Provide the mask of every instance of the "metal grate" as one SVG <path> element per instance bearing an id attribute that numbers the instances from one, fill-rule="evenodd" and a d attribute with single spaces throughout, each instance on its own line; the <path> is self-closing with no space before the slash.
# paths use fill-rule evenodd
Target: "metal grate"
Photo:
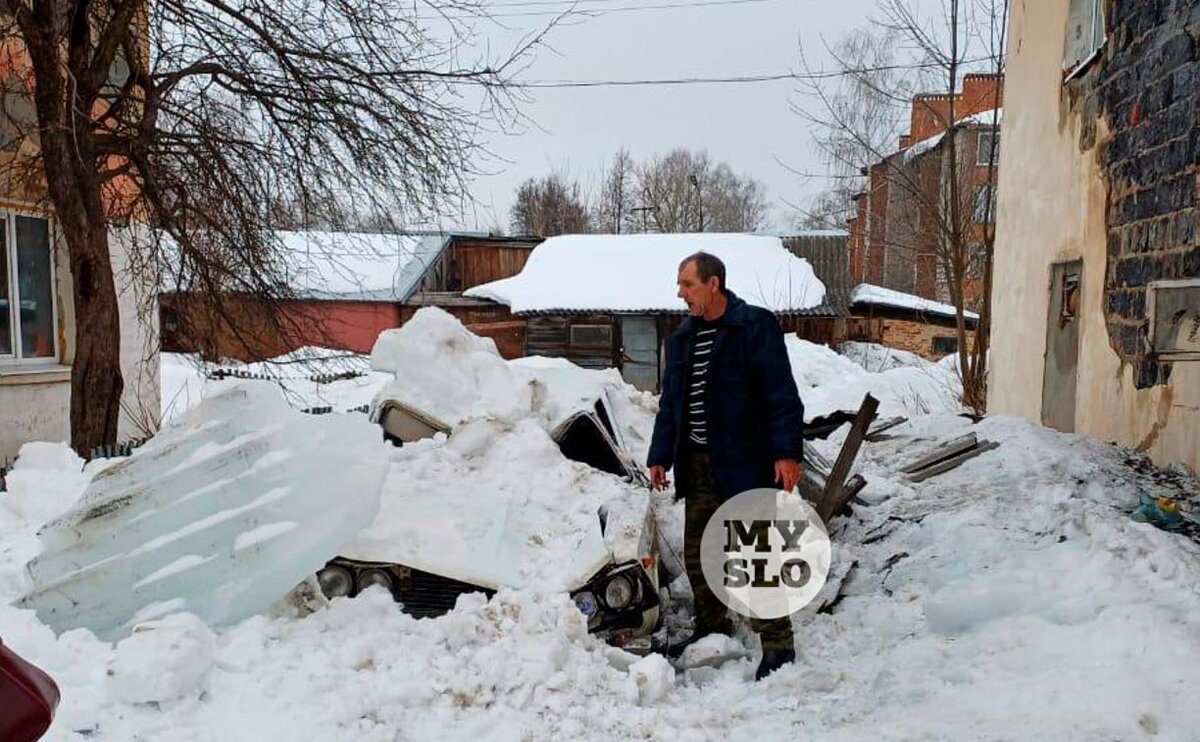
<path id="1" fill-rule="evenodd" d="M 413 569 L 410 578 L 397 589 L 396 596 L 406 613 L 419 618 L 430 618 L 444 615 L 453 609 L 459 596 L 471 593 L 484 593 L 489 599 L 495 594 L 495 590 L 490 590 L 442 576 Z"/>

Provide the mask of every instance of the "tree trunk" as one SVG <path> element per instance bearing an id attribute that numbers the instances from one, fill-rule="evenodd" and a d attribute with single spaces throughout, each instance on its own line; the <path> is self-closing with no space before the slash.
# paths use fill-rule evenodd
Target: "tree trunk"
<path id="1" fill-rule="evenodd" d="M 72 368 L 70 410 L 71 446 L 83 457 L 97 446 L 116 444 L 123 382 L 120 366 L 120 329 L 118 304 L 99 178 L 85 133 L 73 141 L 69 133 L 43 135 L 43 156 L 55 218 L 67 245 L 72 278 L 75 324 L 75 351 Z"/>

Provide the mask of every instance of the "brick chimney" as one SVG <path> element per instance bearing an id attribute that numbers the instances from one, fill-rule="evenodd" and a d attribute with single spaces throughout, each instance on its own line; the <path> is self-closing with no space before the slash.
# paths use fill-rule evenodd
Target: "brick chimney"
<path id="1" fill-rule="evenodd" d="M 964 75 L 962 82 L 962 92 L 952 96 L 942 93 L 917 95 L 913 97 L 909 133 L 901 137 L 901 149 L 946 131 L 952 100 L 954 105 L 954 122 L 1002 106 L 1003 75 L 989 73 Z"/>

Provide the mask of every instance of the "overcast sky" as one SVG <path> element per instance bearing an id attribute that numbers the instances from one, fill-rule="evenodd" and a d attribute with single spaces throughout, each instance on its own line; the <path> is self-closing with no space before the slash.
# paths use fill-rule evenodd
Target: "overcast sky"
<path id="1" fill-rule="evenodd" d="M 820 170 L 805 123 L 789 110 L 789 102 L 798 101 L 795 81 L 742 84 L 532 90 L 521 111 L 537 124 L 510 136 L 493 136 L 488 145 L 498 158 L 485 165 L 494 172 L 476 180 L 471 193 L 478 204 L 454 226 L 471 229 L 507 228 L 514 191 L 523 180 L 560 170 L 593 191 L 602 169 L 621 145 L 627 147 L 638 162 L 680 146 L 706 150 L 714 160 L 728 162 L 734 170 L 764 182 L 771 202 L 773 227 L 789 227 L 793 214 L 785 202 L 796 202 L 822 184 L 804 183 L 776 161 L 781 160 L 801 169 Z M 803 41 L 811 67 L 825 63 L 823 38 L 831 43 L 848 30 L 865 24 L 872 0 L 767 0 L 737 4 L 607 13 L 575 20 L 551 30 L 548 41 L 554 49 L 540 49 L 521 80 L 612 80 L 778 74 L 798 70 L 798 46 Z M 547 16 L 503 17 L 512 31 L 491 26 L 486 35 L 495 50 L 511 43 L 518 34 L 546 24 Z M 712 0 L 589 0 L 588 9 L 707 2 Z M 530 5 L 495 9 L 497 13 L 528 12 L 554 6 Z"/>

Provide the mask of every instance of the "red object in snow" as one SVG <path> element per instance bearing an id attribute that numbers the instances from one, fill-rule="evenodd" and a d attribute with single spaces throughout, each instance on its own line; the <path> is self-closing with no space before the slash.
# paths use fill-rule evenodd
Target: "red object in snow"
<path id="1" fill-rule="evenodd" d="M 60 699 L 60 693 L 55 683 L 46 673 L 23 659 L 0 641 L 0 740 L 7 742 L 32 742 L 40 738 L 49 728 Z"/>

